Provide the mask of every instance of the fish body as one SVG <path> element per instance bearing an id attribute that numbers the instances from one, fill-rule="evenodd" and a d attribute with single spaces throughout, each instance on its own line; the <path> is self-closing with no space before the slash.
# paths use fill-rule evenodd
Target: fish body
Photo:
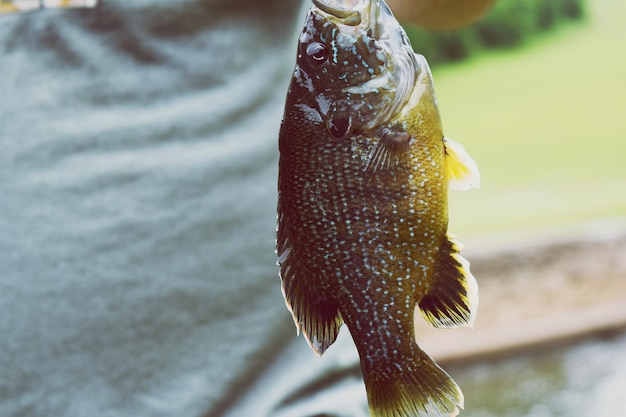
<path id="1" fill-rule="evenodd" d="M 431 416 L 456 415 L 464 400 L 458 385 L 416 344 L 413 318 L 416 304 L 427 321 L 440 328 L 472 324 L 477 304 L 477 286 L 466 261 L 459 255 L 459 246 L 448 236 L 447 188 L 468 188 L 479 183 L 475 164 L 462 147 L 444 137 L 431 76 L 426 60 L 412 51 L 408 39 L 384 2 L 344 0 L 333 3 L 315 0 L 299 39 L 297 63 L 287 97 L 279 139 L 280 152 L 277 251 L 284 296 L 295 322 L 315 352 L 320 356 L 335 340 L 341 325 L 346 322 L 359 353 L 372 417 Z"/>

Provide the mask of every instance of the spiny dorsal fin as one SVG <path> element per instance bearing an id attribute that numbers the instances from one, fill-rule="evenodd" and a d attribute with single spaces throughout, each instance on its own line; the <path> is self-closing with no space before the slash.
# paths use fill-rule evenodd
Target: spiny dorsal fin
<path id="1" fill-rule="evenodd" d="M 476 162 L 473 159 L 465 150 L 463 146 L 449 139 L 444 137 L 444 141 L 446 157 L 446 172 L 450 188 L 460 190 L 467 190 L 474 187 L 478 188 L 480 185 L 480 176 Z"/>
<path id="2" fill-rule="evenodd" d="M 283 294 L 296 326 L 299 335 L 301 329 L 310 346 L 318 356 L 322 355 L 329 346 L 335 341 L 343 321 L 337 306 L 331 304 L 322 298 L 314 295 L 316 293 L 307 287 L 306 274 L 295 260 L 295 254 L 289 240 L 279 227 L 278 250 L 278 262 L 280 266 L 280 276 L 282 283 Z"/>
<path id="3" fill-rule="evenodd" d="M 461 247 L 448 236 L 439 252 L 439 259 L 435 267 L 435 277 L 431 289 L 418 303 L 423 316 L 433 327 L 448 328 L 466 325 L 472 327 L 474 322 L 478 301 L 478 285 L 469 268 L 469 262 L 459 254 Z"/>
<path id="4" fill-rule="evenodd" d="M 410 134 L 403 131 L 399 131 L 388 128 L 384 128 L 381 137 L 374 146 L 371 152 L 365 170 L 364 177 L 367 182 L 377 173 L 385 172 L 395 167 L 398 160 L 398 156 L 402 153 L 408 151 L 411 138 Z"/>

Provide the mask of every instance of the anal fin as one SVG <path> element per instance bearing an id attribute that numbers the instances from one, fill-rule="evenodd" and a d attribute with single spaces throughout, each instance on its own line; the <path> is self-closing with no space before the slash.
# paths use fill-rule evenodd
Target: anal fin
<path id="1" fill-rule="evenodd" d="M 443 328 L 448 328 L 460 326 L 473 326 L 478 302 L 478 285 L 469 268 L 469 262 L 460 255 L 460 245 L 453 241 L 450 236 L 447 236 L 440 250 L 438 261 L 435 265 L 435 276 L 430 290 L 418 303 L 423 316 L 432 326 Z"/>

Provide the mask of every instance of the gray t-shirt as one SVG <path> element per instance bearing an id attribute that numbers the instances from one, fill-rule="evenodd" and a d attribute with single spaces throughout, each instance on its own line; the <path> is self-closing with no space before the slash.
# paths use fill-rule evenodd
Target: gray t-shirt
<path id="1" fill-rule="evenodd" d="M 38 417 L 173 416 L 261 416 L 367 415 L 364 390 L 358 378 L 358 361 L 345 328 L 337 346 L 323 359 L 316 358 L 296 331 L 282 297 L 274 254 L 278 132 L 305 4 L 286 0 L 131 1 L 107 0 L 92 10 L 46 11 L 0 16 L 0 415 Z M 345 401 L 348 391 L 356 400 Z"/>

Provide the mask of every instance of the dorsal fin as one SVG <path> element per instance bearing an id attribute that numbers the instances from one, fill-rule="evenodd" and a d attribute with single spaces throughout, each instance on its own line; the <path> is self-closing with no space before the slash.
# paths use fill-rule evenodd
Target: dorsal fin
<path id="1" fill-rule="evenodd" d="M 480 176 L 476 162 L 473 159 L 465 150 L 463 146 L 449 139 L 444 137 L 444 141 L 446 157 L 446 173 L 449 180 L 449 187 L 453 189 L 462 190 L 467 190 L 474 187 L 478 188 L 480 185 Z"/>
<path id="2" fill-rule="evenodd" d="M 311 290 L 307 284 L 308 272 L 302 268 L 302 263 L 297 262 L 297 256 L 288 236 L 288 229 L 282 214 L 281 202 L 279 198 L 279 221 L 277 245 L 278 261 L 280 268 L 280 276 L 282 283 L 282 290 L 287 306 L 291 313 L 298 332 L 302 331 L 308 343 L 317 355 L 321 356 L 329 346 L 333 344 L 337 336 L 343 320 L 337 306 L 328 302 Z"/>
<path id="3" fill-rule="evenodd" d="M 462 257 L 459 253 L 461 247 L 448 236 L 440 249 L 438 261 L 435 266 L 435 276 L 431 289 L 418 303 L 423 316 L 433 326 L 443 328 L 462 326 L 473 326 L 478 302 L 478 285 L 469 268 L 469 262 Z"/>

